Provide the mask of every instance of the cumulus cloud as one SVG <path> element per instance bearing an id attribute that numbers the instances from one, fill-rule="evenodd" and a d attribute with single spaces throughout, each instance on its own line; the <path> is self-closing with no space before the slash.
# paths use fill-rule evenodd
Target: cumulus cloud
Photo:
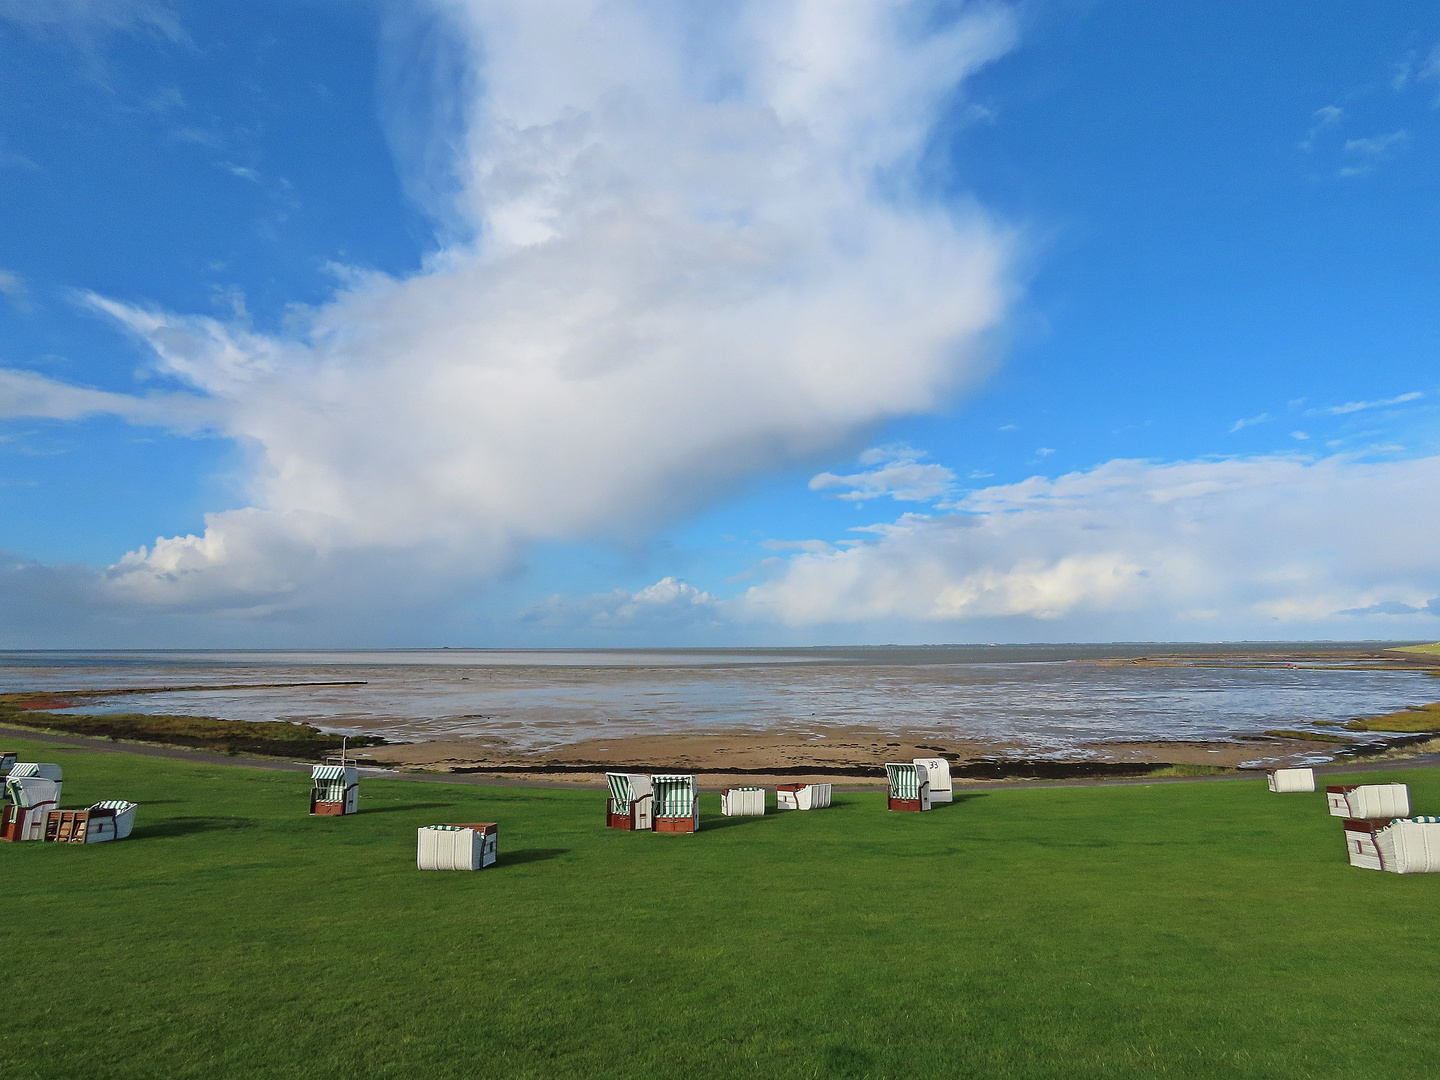
<path id="1" fill-rule="evenodd" d="M 968 5 L 938 21 L 930 6 L 883 0 L 793 0 L 681 7 L 595 0 L 433 0 L 424 10 L 424 32 L 392 40 L 436 42 L 437 70 L 411 78 L 437 122 L 423 129 L 437 142 L 409 150 L 448 201 L 449 242 L 409 279 L 354 272 L 332 302 L 299 315 L 292 333 L 262 335 L 245 322 L 179 314 L 93 296 L 88 301 L 151 347 L 159 372 L 224 405 L 225 432 L 254 450 L 250 508 L 208 516 L 204 535 L 163 538 L 123 559 L 112 583 L 135 602 L 175 606 L 298 603 L 308 575 L 367 550 L 427 552 L 412 563 L 475 576 L 499 570 L 532 540 L 640 537 L 761 471 L 831 450 L 890 418 L 935 408 L 986 369 L 988 337 L 1007 307 L 1010 237 L 967 201 L 930 201 L 910 181 L 936 119 L 967 75 L 1012 46 L 1015 20 L 1003 7 Z M 913 483 L 885 488 L 896 497 L 937 487 L 939 466 L 920 466 Z M 82 406 L 44 386 L 51 413 Z"/>
<path id="2" fill-rule="evenodd" d="M 889 497 L 898 501 L 918 502 L 935 500 L 948 494 L 955 478 L 951 469 L 937 464 L 922 464 L 917 460 L 926 454 L 908 446 L 873 447 L 858 458 L 860 464 L 879 464 L 879 469 L 845 475 L 822 472 L 809 481 L 810 490 L 823 491 L 844 488 L 835 498 L 850 501 L 861 501 L 882 497 Z"/>
<path id="3" fill-rule="evenodd" d="M 522 613 L 522 622 L 530 622 L 551 630 L 648 631 L 687 629 L 699 624 L 714 627 L 722 626 L 716 599 L 710 594 L 672 576 L 668 576 L 634 593 L 622 590 L 582 597 L 554 596 Z"/>
<path id="4" fill-rule="evenodd" d="M 1440 458 L 1366 464 L 1338 457 L 1315 462 L 1277 457 L 1164 464 L 1120 460 L 1083 472 L 982 489 L 960 499 L 957 512 L 938 516 L 911 514 L 870 529 L 874 539 L 848 549 L 794 555 L 773 580 L 750 588 L 737 602 L 737 615 L 790 626 L 959 624 L 978 632 L 1004 625 L 1023 639 L 1151 637 L 1292 637 L 1311 633 L 1366 636 L 1432 633 L 1440 581 L 1432 551 L 1440 514 L 1434 492 L 1440 481 Z"/>

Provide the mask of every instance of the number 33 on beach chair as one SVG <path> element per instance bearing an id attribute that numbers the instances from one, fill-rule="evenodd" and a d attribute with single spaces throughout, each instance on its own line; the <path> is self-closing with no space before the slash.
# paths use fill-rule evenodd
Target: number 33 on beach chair
<path id="1" fill-rule="evenodd" d="M 889 793 L 888 810 L 914 812 L 931 810 L 931 804 L 928 775 L 926 767 L 912 763 L 887 763 L 886 768 L 889 781 Z"/>

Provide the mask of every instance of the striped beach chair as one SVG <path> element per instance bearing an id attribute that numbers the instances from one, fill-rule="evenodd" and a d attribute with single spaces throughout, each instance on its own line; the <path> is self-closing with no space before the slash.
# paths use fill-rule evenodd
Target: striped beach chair
<path id="1" fill-rule="evenodd" d="M 918 767 L 925 769 L 928 780 L 931 804 L 953 802 L 953 788 L 949 760 L 942 758 L 916 758 L 913 763 Z"/>
<path id="2" fill-rule="evenodd" d="M 5 803 L 0 812 L 0 840 L 13 841 L 44 840 L 46 819 L 51 812 L 57 810 L 62 786 L 59 780 L 26 773 L 14 775 L 23 766 L 16 766 L 6 778 L 4 784 Z M 50 766 L 57 774 L 59 766 Z"/>
<path id="3" fill-rule="evenodd" d="M 777 810 L 808 810 L 828 807 L 831 803 L 832 784 L 790 784 L 777 787 Z"/>
<path id="4" fill-rule="evenodd" d="M 889 781 L 889 793 L 888 810 L 914 812 L 931 810 L 927 770 L 912 762 L 906 763 L 887 763 L 886 768 Z"/>
<path id="5" fill-rule="evenodd" d="M 654 828 L 655 832 L 678 833 L 692 833 L 699 830 L 699 804 L 697 783 L 695 775 L 675 774 L 657 774 L 650 777 L 654 792 Z"/>
<path id="6" fill-rule="evenodd" d="M 606 778 L 610 793 L 607 802 L 607 827 L 630 831 L 649 830 L 653 828 L 654 799 L 651 778 L 645 774 L 613 773 L 606 772 Z"/>
<path id="7" fill-rule="evenodd" d="M 312 766 L 312 790 L 310 802 L 310 816 L 340 816 L 357 813 L 358 809 L 358 770 L 355 766 L 326 764 Z"/>
<path id="8" fill-rule="evenodd" d="M 1409 817 L 1410 805 L 1407 785 L 1402 784 L 1386 784 L 1382 785 L 1334 785 L 1325 787 L 1330 815 L 1348 819 L 1391 819 Z"/>
<path id="9" fill-rule="evenodd" d="M 1314 770 L 1310 768 L 1297 768 L 1293 769 L 1277 769 L 1266 773 L 1269 790 L 1276 793 L 1299 792 L 1312 792 L 1316 790 Z"/>
<path id="10" fill-rule="evenodd" d="M 765 789 L 760 787 L 742 787 L 722 789 L 721 811 L 723 816 L 764 816 L 766 802 Z"/>
<path id="11" fill-rule="evenodd" d="M 1405 874 L 1440 872 L 1440 817 L 1415 817 L 1394 819 L 1348 819 L 1343 823 L 1350 866 Z"/>
<path id="12" fill-rule="evenodd" d="M 474 824 L 443 824 L 420 827 L 417 831 L 417 867 L 421 870 L 455 870 L 474 871 L 493 865 L 498 859 L 498 827 L 496 823 Z"/>

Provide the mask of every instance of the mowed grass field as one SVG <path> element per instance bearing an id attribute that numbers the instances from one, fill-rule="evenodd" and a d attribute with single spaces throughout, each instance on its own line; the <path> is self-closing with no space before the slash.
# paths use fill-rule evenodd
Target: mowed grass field
<path id="1" fill-rule="evenodd" d="M 29 758 L 63 763 L 66 806 L 122 796 L 142 804 L 131 839 L 102 845 L 0 844 L 5 987 L 0 1024 L 0 1075 L 6 1078 L 331 1077 L 1432 1077 L 1437 1075 L 1440 876 L 1380 874 L 1347 867 L 1339 821 L 1327 816 L 1322 795 L 1270 795 L 1262 780 L 988 792 L 923 815 L 886 813 L 881 794 L 840 795 L 830 810 L 746 819 L 721 819 L 718 794 L 704 796 L 704 831 L 691 837 L 605 831 L 602 793 L 364 780 L 359 816 L 310 820 L 307 775 L 59 749 L 8 738 Z M 432 822 L 498 821 L 501 863 L 480 873 L 421 873 L 414 868 L 415 827 Z M 1440 812 L 1440 770 L 1377 775 L 1410 783 L 1415 812 Z"/>

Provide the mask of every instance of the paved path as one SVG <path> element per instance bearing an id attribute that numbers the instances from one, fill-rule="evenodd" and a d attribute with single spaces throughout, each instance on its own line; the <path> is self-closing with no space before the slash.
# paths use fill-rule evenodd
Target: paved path
<path id="1" fill-rule="evenodd" d="M 308 772 L 314 763 L 213 753 L 205 751 L 66 735 L 53 735 L 25 728 L 0 724 L 0 740 L 7 736 L 78 749 L 166 758 L 194 763 L 301 772 Z M 1257 771 L 1198 777 L 1172 777 L 1104 778 L 1049 781 L 992 781 L 954 785 L 956 793 L 969 793 L 1008 789 L 1024 789 L 1220 782 L 1258 778 L 1264 773 Z M 365 776 L 423 782 L 493 786 L 604 790 L 600 782 L 567 782 L 501 778 L 485 774 L 453 774 L 412 772 L 384 769 L 361 769 Z M 1315 767 L 1316 774 L 1346 774 L 1399 770 L 1440 765 L 1440 754 L 1425 754 L 1402 760 L 1345 762 Z M 834 786 L 837 792 L 867 792 L 884 786 L 883 779 L 870 786 Z"/>

